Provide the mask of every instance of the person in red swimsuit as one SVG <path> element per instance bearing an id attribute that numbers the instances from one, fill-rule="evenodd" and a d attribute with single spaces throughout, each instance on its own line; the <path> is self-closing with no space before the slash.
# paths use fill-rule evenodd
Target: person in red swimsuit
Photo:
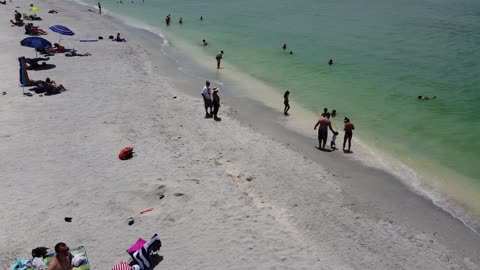
<path id="1" fill-rule="evenodd" d="M 354 125 L 351 123 L 349 118 L 345 117 L 344 122 L 344 130 L 345 132 L 343 146 L 343 150 L 345 151 L 346 142 L 348 141 L 348 148 L 347 152 L 350 152 L 351 144 L 351 140 L 353 136 Z"/>

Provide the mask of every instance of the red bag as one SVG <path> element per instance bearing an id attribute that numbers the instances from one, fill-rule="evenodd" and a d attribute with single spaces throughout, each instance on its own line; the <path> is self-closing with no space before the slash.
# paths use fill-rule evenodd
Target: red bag
<path id="1" fill-rule="evenodd" d="M 122 150 L 121 151 L 119 154 L 119 159 L 123 160 L 127 160 L 133 157 L 133 147 L 127 147 Z"/>

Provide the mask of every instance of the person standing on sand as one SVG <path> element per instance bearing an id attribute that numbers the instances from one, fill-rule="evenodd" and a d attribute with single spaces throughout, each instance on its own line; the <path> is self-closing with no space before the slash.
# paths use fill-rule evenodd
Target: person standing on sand
<path id="1" fill-rule="evenodd" d="M 221 118 L 217 117 L 218 112 L 220 107 L 220 98 L 218 94 L 219 89 L 215 87 L 213 89 L 212 99 L 213 111 L 213 119 L 216 121 L 221 121 Z"/>
<path id="2" fill-rule="evenodd" d="M 73 268 L 71 264 L 73 256 L 69 251 L 69 247 L 64 243 L 60 242 L 55 245 L 55 249 L 56 255 L 49 264 L 47 270 L 69 270 L 73 269 Z"/>
<path id="3" fill-rule="evenodd" d="M 328 129 L 330 129 L 334 134 L 335 132 L 331 126 L 330 117 L 330 113 L 327 112 L 324 117 L 319 120 L 316 124 L 314 128 L 315 131 L 318 126 L 319 126 L 318 135 L 319 145 L 318 149 L 323 150 L 325 150 L 325 146 L 327 142 L 328 136 Z"/>
<path id="4" fill-rule="evenodd" d="M 217 65 L 217 69 L 220 69 L 220 65 L 221 61 L 223 58 L 224 51 L 222 50 L 221 49 L 220 54 L 219 52 L 216 56 Z"/>
<path id="5" fill-rule="evenodd" d="M 98 2 L 99 13 L 101 16 L 102 12 L 102 8 L 100 2 Z"/>
<path id="6" fill-rule="evenodd" d="M 347 152 L 352 152 L 350 151 L 351 145 L 351 140 L 353 136 L 354 125 L 351 123 L 349 118 L 345 117 L 344 120 L 344 130 L 345 132 L 343 146 L 343 151 L 345 151 L 346 142 L 348 141 L 348 148 Z"/>
<path id="7" fill-rule="evenodd" d="M 290 108 L 289 103 L 289 96 L 290 92 L 288 91 L 287 90 L 284 94 L 284 115 L 289 115 L 288 112 Z"/>
<path id="8" fill-rule="evenodd" d="M 210 82 L 207 80 L 203 89 L 201 93 L 202 96 L 204 101 L 204 105 L 206 113 L 205 118 L 211 118 L 212 116 L 212 93 L 210 87 Z"/>

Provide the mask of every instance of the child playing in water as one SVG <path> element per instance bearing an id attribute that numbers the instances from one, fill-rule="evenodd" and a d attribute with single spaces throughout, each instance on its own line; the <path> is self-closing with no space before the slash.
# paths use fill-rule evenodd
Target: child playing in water
<path id="1" fill-rule="evenodd" d="M 336 148 L 336 144 L 335 142 L 338 135 L 339 134 L 338 131 L 335 131 L 333 134 L 331 141 L 331 149 L 335 150 Z"/>

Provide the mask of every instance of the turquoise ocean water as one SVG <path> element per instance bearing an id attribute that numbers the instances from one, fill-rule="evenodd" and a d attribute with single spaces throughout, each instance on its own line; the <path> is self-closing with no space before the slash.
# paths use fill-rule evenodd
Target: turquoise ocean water
<path id="1" fill-rule="evenodd" d="M 103 0 L 102 5 L 111 12 L 130 17 L 159 28 L 171 41 L 198 44 L 205 38 L 211 43 L 203 51 L 213 56 L 222 48 L 225 52 L 225 61 L 282 92 L 286 89 L 291 90 L 291 99 L 316 113 L 323 107 L 336 108 L 342 116 L 348 115 L 357 127 L 357 134 L 366 142 L 381 148 L 420 169 L 430 170 L 432 181 L 442 183 L 445 190 L 452 189 L 464 204 L 480 208 L 480 2 L 476 0 L 359 0 L 326 1 L 318 0 L 304 0 L 299 2 L 283 0 L 243 1 L 207 0 L 133 0 L 120 4 L 115 0 Z M 437 100 L 417 101 L 417 95 L 437 96 Z M 164 19 L 167 14 L 172 14 L 172 25 L 166 28 Z M 290 55 L 280 48 L 286 42 L 295 55 Z M 333 66 L 326 65 L 330 57 L 336 62 Z M 183 25 L 178 24 L 179 17 L 183 17 Z"/>

